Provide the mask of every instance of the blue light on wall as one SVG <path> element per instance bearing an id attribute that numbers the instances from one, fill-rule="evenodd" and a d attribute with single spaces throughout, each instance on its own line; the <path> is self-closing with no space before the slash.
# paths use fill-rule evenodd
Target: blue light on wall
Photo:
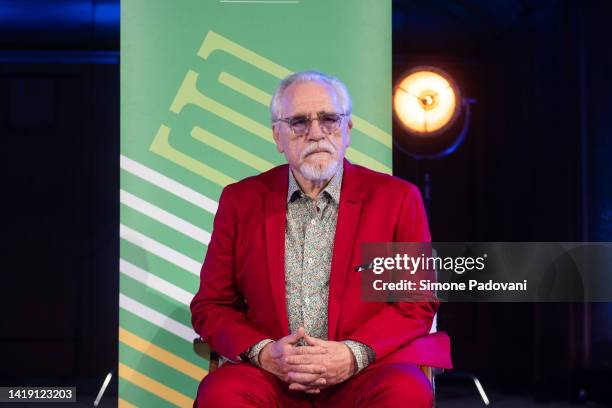
<path id="1" fill-rule="evenodd" d="M 85 24 L 94 24 L 119 26 L 120 10 L 119 1 L 98 1 L 94 0 L 82 1 L 55 0 L 51 1 L 31 0 L 2 0 L 0 4 L 0 24 L 3 30 L 12 29 L 29 29 L 42 30 L 48 28 L 79 26 Z"/>
<path id="2" fill-rule="evenodd" d="M 119 26 L 120 18 L 120 8 L 119 1 L 96 1 L 94 4 L 94 13 L 96 22 L 102 25 L 116 26 L 117 27 Z"/>

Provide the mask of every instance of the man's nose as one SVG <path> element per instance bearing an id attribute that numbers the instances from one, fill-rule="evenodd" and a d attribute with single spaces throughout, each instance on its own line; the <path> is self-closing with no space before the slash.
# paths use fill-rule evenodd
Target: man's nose
<path id="1" fill-rule="evenodd" d="M 321 125 L 320 127 L 319 119 L 315 118 L 311 121 L 311 125 L 307 135 L 307 140 L 317 141 L 325 138 L 326 134 L 321 130 Z"/>

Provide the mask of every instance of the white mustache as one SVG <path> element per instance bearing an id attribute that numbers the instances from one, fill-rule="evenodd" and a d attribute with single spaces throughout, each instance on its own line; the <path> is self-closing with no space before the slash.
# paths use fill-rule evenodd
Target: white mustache
<path id="1" fill-rule="evenodd" d="M 326 142 L 318 142 L 320 143 L 312 144 L 307 146 L 302 153 L 301 158 L 302 159 L 303 159 L 310 154 L 318 151 L 321 152 L 326 152 L 330 154 L 335 154 L 335 149 L 330 143 Z"/>

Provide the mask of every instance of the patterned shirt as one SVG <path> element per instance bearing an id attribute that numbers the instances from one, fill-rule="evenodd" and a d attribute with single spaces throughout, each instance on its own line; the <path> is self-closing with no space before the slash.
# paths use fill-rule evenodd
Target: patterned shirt
<path id="1" fill-rule="evenodd" d="M 289 170 L 285 243 L 285 260 L 286 304 L 290 331 L 294 332 L 302 325 L 307 334 L 327 341 L 328 323 L 328 303 L 330 272 L 343 173 L 343 165 L 315 199 L 308 197 L 300 188 L 291 170 Z M 352 340 L 344 340 L 356 358 L 358 373 L 374 360 L 373 350 L 363 344 Z M 267 339 L 256 344 L 247 351 L 249 358 L 254 364 L 259 365 L 258 356 L 262 348 L 273 340 Z M 303 339 L 297 344 L 304 345 Z"/>

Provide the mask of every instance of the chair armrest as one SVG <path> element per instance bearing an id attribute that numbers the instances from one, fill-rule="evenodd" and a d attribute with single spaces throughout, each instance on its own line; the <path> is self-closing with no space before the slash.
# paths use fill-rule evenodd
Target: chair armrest
<path id="1" fill-rule="evenodd" d="M 212 348 L 199 337 L 193 340 L 193 344 L 194 352 L 201 357 L 209 361 L 209 373 L 210 373 L 217 369 L 219 365 L 219 354 L 211 349 Z"/>
<path id="2" fill-rule="evenodd" d="M 432 385 L 433 383 L 433 371 L 432 367 L 426 366 L 418 366 L 428 379 L 429 380 Z"/>

